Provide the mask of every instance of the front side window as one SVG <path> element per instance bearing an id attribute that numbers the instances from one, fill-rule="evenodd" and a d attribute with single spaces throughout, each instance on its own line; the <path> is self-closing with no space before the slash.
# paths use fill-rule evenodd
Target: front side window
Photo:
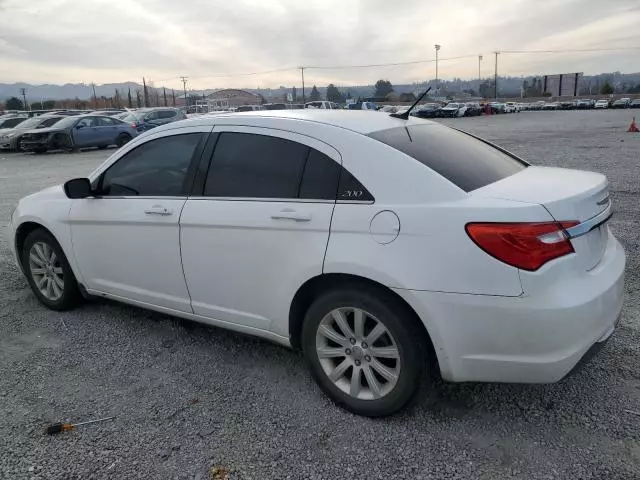
<path id="1" fill-rule="evenodd" d="M 97 118 L 91 117 L 85 117 L 78 121 L 76 127 L 94 127 L 98 125 Z"/>
<path id="2" fill-rule="evenodd" d="M 123 156 L 103 174 L 100 184 L 101 196 L 185 196 L 185 179 L 194 154 L 203 136 L 200 132 L 163 137 L 146 142 Z"/>

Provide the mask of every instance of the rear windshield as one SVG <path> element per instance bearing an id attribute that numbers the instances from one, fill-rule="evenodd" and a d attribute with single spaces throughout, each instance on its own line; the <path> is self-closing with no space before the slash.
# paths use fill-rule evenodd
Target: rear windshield
<path id="1" fill-rule="evenodd" d="M 435 124 L 426 124 L 422 125 L 410 125 L 373 132 L 369 136 L 407 154 L 435 171 L 462 189 L 467 192 L 483 187 L 514 174 L 526 168 L 527 164 L 502 152 L 494 147 L 461 132 Z"/>

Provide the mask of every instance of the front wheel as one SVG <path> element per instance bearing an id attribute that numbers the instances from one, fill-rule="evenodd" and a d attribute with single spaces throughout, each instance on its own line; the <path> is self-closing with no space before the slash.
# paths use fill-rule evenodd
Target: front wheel
<path id="1" fill-rule="evenodd" d="M 52 310 L 66 310 L 72 308 L 80 302 L 80 294 L 74 274 L 60 246 L 53 236 L 43 229 L 37 229 L 28 234 L 22 249 L 22 265 L 31 289 L 41 303 Z"/>
<path id="2" fill-rule="evenodd" d="M 303 351 L 310 366 L 313 377 L 325 393 L 340 406 L 356 414 L 374 417 L 389 415 L 403 408 L 414 397 L 426 373 L 424 344 L 411 316 L 401 304 L 392 297 L 365 288 L 332 291 L 317 299 L 309 309 L 305 317 L 302 334 Z"/>

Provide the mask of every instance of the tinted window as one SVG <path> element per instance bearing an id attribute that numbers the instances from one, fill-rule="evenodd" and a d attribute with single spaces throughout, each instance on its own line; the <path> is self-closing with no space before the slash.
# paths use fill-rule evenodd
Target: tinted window
<path id="1" fill-rule="evenodd" d="M 0 127 L 3 128 L 11 128 L 18 125 L 26 120 L 25 118 L 19 117 L 15 117 L 17 118 L 12 118 L 5 120 L 4 121 L 0 120 Z"/>
<path id="2" fill-rule="evenodd" d="M 371 137 L 403 152 L 429 167 L 462 189 L 468 192 L 482 187 L 514 174 L 526 168 L 526 164 L 477 139 L 449 128 L 433 124 L 415 125 L 378 131 L 370 134 Z"/>
<path id="3" fill-rule="evenodd" d="M 94 127 L 98 125 L 98 119 L 94 117 L 87 117 L 80 119 L 77 124 L 76 127 L 80 126 L 85 127 Z"/>
<path id="4" fill-rule="evenodd" d="M 60 118 L 58 117 L 52 117 L 54 118 L 49 118 L 45 120 L 40 124 L 40 128 L 45 128 L 51 126 L 60 120 Z"/>
<path id="5" fill-rule="evenodd" d="M 303 177 L 300 188 L 299 197 L 303 199 L 314 199 L 335 200 L 336 198 L 341 167 L 337 162 L 314 149 L 309 149 L 309 154 L 305 165 Z"/>
<path id="6" fill-rule="evenodd" d="M 216 147 L 204 191 L 205 196 L 266 198 L 297 198 L 299 187 L 309 148 L 293 141 L 268 136 L 242 133 L 225 132 L 221 134 Z"/>
<path id="7" fill-rule="evenodd" d="M 146 196 L 179 196 L 184 194 L 184 184 L 188 169 L 195 151 L 202 137 L 201 133 L 193 133 L 159 138 L 145 143 L 125 155 L 104 173 L 101 185 L 102 195 L 127 196 L 139 195 Z"/>
<path id="8" fill-rule="evenodd" d="M 340 179 L 338 189 L 337 200 L 366 201 L 371 202 L 375 201 L 373 197 L 370 193 L 350 172 L 343 168 L 341 171 Z"/>
<path id="9" fill-rule="evenodd" d="M 157 118 L 161 119 L 165 119 L 172 118 L 176 116 L 176 111 L 170 110 L 164 110 L 157 112 L 158 116 Z"/>

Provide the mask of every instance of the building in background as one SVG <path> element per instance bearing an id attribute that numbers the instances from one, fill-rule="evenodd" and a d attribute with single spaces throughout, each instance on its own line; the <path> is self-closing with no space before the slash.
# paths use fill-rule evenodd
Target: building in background
<path id="1" fill-rule="evenodd" d="M 232 89 L 223 89 L 212 93 L 206 97 L 208 103 L 212 110 L 222 108 L 237 107 L 243 105 L 258 105 L 263 103 L 261 96 L 244 90 Z"/>

